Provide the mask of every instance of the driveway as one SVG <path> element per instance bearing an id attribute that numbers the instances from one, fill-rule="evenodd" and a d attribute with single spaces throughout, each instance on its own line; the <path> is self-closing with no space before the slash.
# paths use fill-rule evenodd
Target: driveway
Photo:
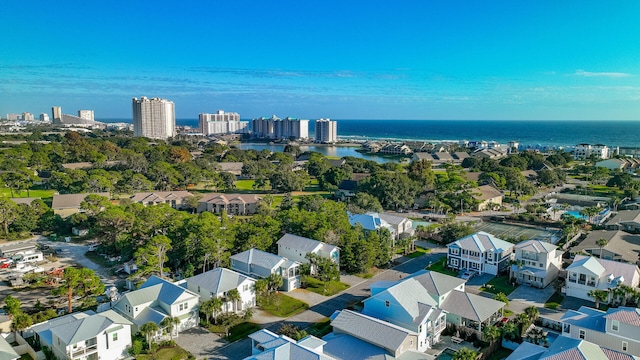
<path id="1" fill-rule="evenodd" d="M 174 338 L 176 344 L 190 353 L 197 359 L 207 359 L 215 353 L 213 351 L 227 344 L 227 342 L 216 335 L 200 327 L 197 327 L 180 332 L 179 336 Z"/>
<path id="2" fill-rule="evenodd" d="M 517 301 L 526 303 L 530 303 L 535 306 L 539 307 L 543 307 L 547 300 L 552 296 L 556 289 L 552 286 L 548 286 L 543 289 L 536 288 L 525 285 L 519 285 L 507 298 L 511 301 Z"/>

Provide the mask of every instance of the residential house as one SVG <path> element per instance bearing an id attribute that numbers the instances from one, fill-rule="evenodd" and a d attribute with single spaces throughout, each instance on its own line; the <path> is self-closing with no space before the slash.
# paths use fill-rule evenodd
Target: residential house
<path id="1" fill-rule="evenodd" d="M 166 204 L 175 209 L 181 209 L 186 207 L 185 203 L 187 198 L 193 197 L 193 194 L 187 191 L 158 191 L 154 192 L 141 192 L 133 194 L 130 198 L 131 201 L 135 203 L 139 203 L 145 206 L 151 205 Z"/>
<path id="2" fill-rule="evenodd" d="M 557 277 L 559 272 L 562 267 L 562 258 L 563 252 L 556 246 L 550 243 L 539 240 L 526 240 L 515 245 L 515 255 L 514 257 L 516 264 L 511 265 L 511 277 L 518 283 L 540 288 L 544 288 L 553 282 Z"/>
<path id="3" fill-rule="evenodd" d="M 583 306 L 576 311 L 570 310 L 562 317 L 560 321 L 563 327 L 562 335 L 574 339 L 587 341 L 606 348 L 633 355 L 640 355 L 640 309 L 627 307 L 610 308 L 606 311 L 603 311 Z"/>
<path id="4" fill-rule="evenodd" d="M 480 158 L 497 159 L 499 159 L 507 156 L 507 149 L 499 148 L 480 148 L 472 153 L 472 156 Z"/>
<path id="5" fill-rule="evenodd" d="M 197 326 L 199 321 L 198 307 L 199 299 L 199 295 L 191 291 L 171 282 L 155 276 L 151 276 L 146 282 L 141 285 L 139 289 L 125 294 L 113 304 L 113 310 L 122 315 L 133 323 L 133 333 L 137 333 L 142 325 L 148 322 L 155 322 L 159 327 L 163 319 L 169 317 L 174 317 L 178 318 L 180 322 L 177 327 L 176 333 Z M 155 336 L 158 336 L 162 334 L 161 328 Z"/>
<path id="6" fill-rule="evenodd" d="M 60 215 L 61 217 L 65 218 L 73 214 L 80 212 L 80 205 L 85 199 L 89 195 L 98 195 L 110 198 L 110 194 L 107 192 L 100 193 L 96 193 L 90 194 L 91 193 L 71 194 L 61 194 L 53 195 L 52 205 L 52 209 L 56 215 Z"/>
<path id="7" fill-rule="evenodd" d="M 504 311 L 505 303 L 496 300 L 457 290 L 453 290 L 445 298 L 445 300 L 440 303 L 439 307 L 443 310 L 447 312 L 446 322 L 457 326 L 461 326 L 475 330 L 478 336 L 482 336 L 482 331 L 486 326 L 495 324 L 503 317 Z"/>
<path id="8" fill-rule="evenodd" d="M 367 315 L 348 310 L 337 311 L 330 317 L 333 333 L 324 337 L 326 344 L 323 350 L 328 354 L 340 359 L 373 359 L 397 358 L 409 352 L 416 354 L 423 353 L 418 350 L 418 334 L 402 327 Z"/>
<path id="9" fill-rule="evenodd" d="M 347 198 L 354 196 L 359 182 L 364 179 L 370 176 L 370 174 L 362 173 L 353 173 L 351 179 L 346 180 L 342 180 L 339 184 L 335 194 L 336 198 L 342 199 Z"/>
<path id="10" fill-rule="evenodd" d="M 230 257 L 232 269 L 248 276 L 256 278 L 266 278 L 273 274 L 281 275 L 283 279 L 282 289 L 285 291 L 290 291 L 300 287 L 300 262 L 287 259 L 287 258 L 253 248 Z"/>
<path id="11" fill-rule="evenodd" d="M 417 335 L 417 351 L 425 351 L 439 341 L 440 335 L 446 326 L 446 313 L 437 307 L 437 303 L 431 297 L 424 287 L 414 279 L 406 279 L 382 290 L 378 288 L 376 292 L 372 284 L 372 296 L 364 300 L 363 314 L 386 321 L 411 331 Z"/>
<path id="12" fill-rule="evenodd" d="M 392 154 L 397 155 L 407 155 L 412 154 L 412 150 L 407 146 L 403 144 L 400 144 L 390 143 L 381 147 L 378 151 L 380 153 Z"/>
<path id="13" fill-rule="evenodd" d="M 407 277 L 415 280 L 422 285 L 428 293 L 436 302 L 439 307 L 442 304 L 450 293 L 455 290 L 464 292 L 466 280 L 433 271 L 421 270 L 415 273 L 411 274 Z"/>
<path id="14" fill-rule="evenodd" d="M 638 360 L 640 357 L 627 354 L 621 352 L 597 345 L 586 340 L 574 339 L 561 336 L 556 339 L 548 348 L 527 342 L 521 344 L 504 360 Z"/>
<path id="15" fill-rule="evenodd" d="M 252 355 L 243 359 L 245 360 L 263 360 L 267 359 L 278 360 L 297 360 L 301 359 L 310 360 L 335 360 L 334 358 L 323 353 L 323 348 L 326 342 L 314 336 L 309 335 L 297 341 L 284 335 L 276 334 L 266 329 L 262 329 L 249 335 L 252 345 Z"/>
<path id="16" fill-rule="evenodd" d="M 11 345 L 5 338 L 4 336 L 0 336 L 0 360 L 16 360 L 21 358 L 21 357 L 14 349 Z"/>
<path id="17" fill-rule="evenodd" d="M 90 162 L 78 162 L 74 163 L 64 163 L 60 165 L 66 170 L 73 170 L 88 169 L 92 168 L 93 164 Z"/>
<path id="18" fill-rule="evenodd" d="M 217 165 L 220 169 L 220 171 L 227 172 L 228 172 L 236 176 L 240 176 L 242 173 L 243 163 L 241 162 L 219 162 L 221 163 L 217 163 Z"/>
<path id="19" fill-rule="evenodd" d="M 569 249 L 571 254 L 586 254 L 596 256 L 603 259 L 624 262 L 637 265 L 640 264 L 640 235 L 627 233 L 623 231 L 607 230 L 595 230 L 588 234 L 587 237 L 578 244 Z M 603 238 L 607 243 L 603 246 L 598 242 Z"/>
<path id="20" fill-rule="evenodd" d="M 239 311 L 243 311 L 256 306 L 255 279 L 226 268 L 216 268 L 206 272 L 184 279 L 175 283 L 199 295 L 200 304 L 214 297 L 222 299 L 223 303 L 222 312 Z M 236 289 L 240 295 L 240 299 L 235 303 L 227 297 L 227 293 L 232 289 Z"/>
<path id="21" fill-rule="evenodd" d="M 501 207 L 504 196 L 501 191 L 490 185 L 482 185 L 475 189 L 479 194 L 474 196 L 475 199 L 479 201 L 479 202 L 475 210 L 480 211 L 491 210 L 495 207 Z"/>
<path id="22" fill-rule="evenodd" d="M 220 214 L 224 211 L 231 215 L 251 215 L 256 213 L 258 203 L 262 198 L 254 194 L 232 194 L 210 193 L 205 195 L 198 200 L 198 212 L 208 211 L 216 214 Z"/>
<path id="23" fill-rule="evenodd" d="M 352 226 L 359 224 L 366 230 L 371 231 L 375 231 L 387 228 L 395 239 L 397 239 L 414 235 L 413 224 L 411 220 L 405 217 L 383 213 L 368 212 L 365 214 L 349 214 L 349 221 Z"/>
<path id="24" fill-rule="evenodd" d="M 486 273 L 496 275 L 506 270 L 510 264 L 514 245 L 506 241 L 500 239 L 491 234 L 481 231 L 467 236 L 447 245 L 448 246 L 447 261 L 448 266 L 456 270 L 469 269 L 477 271 L 481 274 Z"/>
<path id="25" fill-rule="evenodd" d="M 88 360 L 107 359 L 123 359 L 129 356 L 128 351 L 131 345 L 131 322 L 113 310 L 109 310 L 97 314 L 92 311 L 70 314 L 35 325 L 30 328 L 41 345 L 50 348 L 57 359 L 84 359 Z"/>
<path id="26" fill-rule="evenodd" d="M 640 233 L 640 210 L 621 210 L 615 214 L 612 218 L 610 218 L 604 226 L 608 230 L 621 230 L 632 233 Z"/>
<path id="27" fill-rule="evenodd" d="M 567 296 L 571 296 L 591 301 L 595 300 L 587 294 L 593 290 L 602 290 L 606 291 L 623 284 L 635 288 L 640 284 L 640 271 L 637 265 L 596 258 L 591 256 L 576 255 L 573 262 L 567 269 L 567 275 L 566 284 L 561 291 Z M 608 292 L 608 299 L 603 303 L 609 303 L 612 298 L 612 294 Z"/>
<path id="28" fill-rule="evenodd" d="M 310 263 L 306 256 L 311 253 L 330 260 L 334 263 L 339 266 L 340 262 L 340 257 L 339 248 L 333 245 L 327 244 L 323 242 L 295 235 L 290 234 L 286 234 L 277 241 L 278 249 L 278 255 L 302 263 Z"/>

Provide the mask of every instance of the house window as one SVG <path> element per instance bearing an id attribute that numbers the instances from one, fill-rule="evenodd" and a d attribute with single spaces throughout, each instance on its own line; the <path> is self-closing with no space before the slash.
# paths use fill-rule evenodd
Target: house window
<path id="1" fill-rule="evenodd" d="M 117 341 L 118 339 L 118 333 L 116 332 L 115 331 L 112 335 L 112 341 Z"/>
<path id="2" fill-rule="evenodd" d="M 453 255 L 459 255 L 460 251 L 460 249 L 456 248 L 450 248 L 450 253 Z"/>
<path id="3" fill-rule="evenodd" d="M 244 292 L 248 291 L 249 285 L 247 284 L 246 283 L 243 287 L 243 291 L 246 291 Z"/>
<path id="4" fill-rule="evenodd" d="M 200 293 L 201 289 L 199 285 L 197 291 L 199 293 Z"/>
<path id="5" fill-rule="evenodd" d="M 458 265 L 458 259 L 451 259 L 451 265 L 455 267 L 459 266 Z"/>
<path id="6" fill-rule="evenodd" d="M 385 301 L 385 306 L 388 307 L 390 307 L 390 301 L 388 300 Z"/>
<path id="7" fill-rule="evenodd" d="M 585 339 L 585 330 L 581 330 L 583 329 L 579 330 L 579 338 L 581 339 Z"/>
<path id="8" fill-rule="evenodd" d="M 622 351 L 626 352 L 628 349 L 628 342 L 624 341 L 622 341 Z"/>
<path id="9" fill-rule="evenodd" d="M 417 332 L 421 333 L 422 331 L 422 325 L 419 326 L 419 331 Z"/>
<path id="10" fill-rule="evenodd" d="M 611 327 L 612 331 L 617 331 L 615 332 L 619 331 L 619 321 L 617 320 L 612 320 L 612 325 Z"/>

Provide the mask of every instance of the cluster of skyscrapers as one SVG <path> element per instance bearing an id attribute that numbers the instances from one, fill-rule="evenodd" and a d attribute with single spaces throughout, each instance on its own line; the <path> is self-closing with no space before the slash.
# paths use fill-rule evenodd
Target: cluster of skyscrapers
<path id="1" fill-rule="evenodd" d="M 132 101 L 134 136 L 140 136 L 155 139 L 166 139 L 176 135 L 175 124 L 175 108 L 173 102 L 165 99 L 155 98 L 148 98 L 143 96 L 139 99 L 133 97 Z M 252 137 L 262 139 L 285 139 L 304 140 L 309 139 L 309 120 L 298 119 L 288 117 L 281 119 L 274 115 L 270 118 L 259 118 L 251 120 L 252 128 Z M 206 136 L 220 134 L 249 134 L 249 122 L 241 121 L 238 113 L 219 110 L 215 113 L 199 113 L 199 131 Z M 328 119 L 318 119 L 315 126 L 315 143 L 332 143 L 337 141 L 337 123 Z M 54 119 L 56 114 L 54 108 Z"/>

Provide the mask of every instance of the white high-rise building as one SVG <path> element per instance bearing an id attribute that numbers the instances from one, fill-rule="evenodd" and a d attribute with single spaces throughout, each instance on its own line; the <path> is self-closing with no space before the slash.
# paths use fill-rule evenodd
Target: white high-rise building
<path id="1" fill-rule="evenodd" d="M 240 121 L 240 114 L 233 112 L 229 113 L 219 109 L 215 114 L 203 113 L 199 114 L 199 129 L 204 135 L 219 134 L 233 134 L 248 133 L 248 121 Z"/>
<path id="2" fill-rule="evenodd" d="M 314 142 L 319 143 L 333 143 L 337 141 L 337 122 L 329 119 L 321 119 L 315 121 L 315 131 Z"/>
<path id="3" fill-rule="evenodd" d="M 594 155 L 599 159 L 605 159 L 609 158 L 609 149 L 607 145 L 601 144 L 596 144 L 594 145 L 583 143 L 575 146 L 574 153 L 574 159 L 586 159 Z"/>
<path id="4" fill-rule="evenodd" d="M 175 108 L 173 102 L 165 99 L 157 98 L 148 98 L 143 96 L 138 100 L 136 97 L 132 99 L 133 120 L 134 130 L 134 136 L 148 137 L 154 139 L 167 139 L 176 135 L 175 124 Z"/>
<path id="5" fill-rule="evenodd" d="M 94 111 L 92 110 L 78 110 L 78 117 L 82 119 L 93 121 L 95 120 L 94 117 Z"/>
<path id="6" fill-rule="evenodd" d="M 43 122 L 49 122 L 50 120 L 50 119 L 49 115 L 45 113 L 41 113 L 39 116 L 39 120 Z"/>
<path id="7" fill-rule="evenodd" d="M 20 114 L 10 113 L 11 114 L 7 114 L 7 120 L 14 121 L 15 121 L 19 120 L 21 116 Z"/>
<path id="8" fill-rule="evenodd" d="M 52 120 L 54 124 L 60 124 L 62 121 L 62 111 L 60 106 L 53 106 L 52 109 Z"/>
<path id="9" fill-rule="evenodd" d="M 253 133 L 254 137 L 276 139 L 309 139 L 308 126 L 309 120 L 290 118 L 280 119 L 274 115 L 270 118 L 260 118 L 252 120 Z"/>
<path id="10" fill-rule="evenodd" d="M 25 121 L 31 121 L 35 120 L 34 115 L 32 113 L 28 112 L 23 112 L 22 115 L 22 120 Z"/>

